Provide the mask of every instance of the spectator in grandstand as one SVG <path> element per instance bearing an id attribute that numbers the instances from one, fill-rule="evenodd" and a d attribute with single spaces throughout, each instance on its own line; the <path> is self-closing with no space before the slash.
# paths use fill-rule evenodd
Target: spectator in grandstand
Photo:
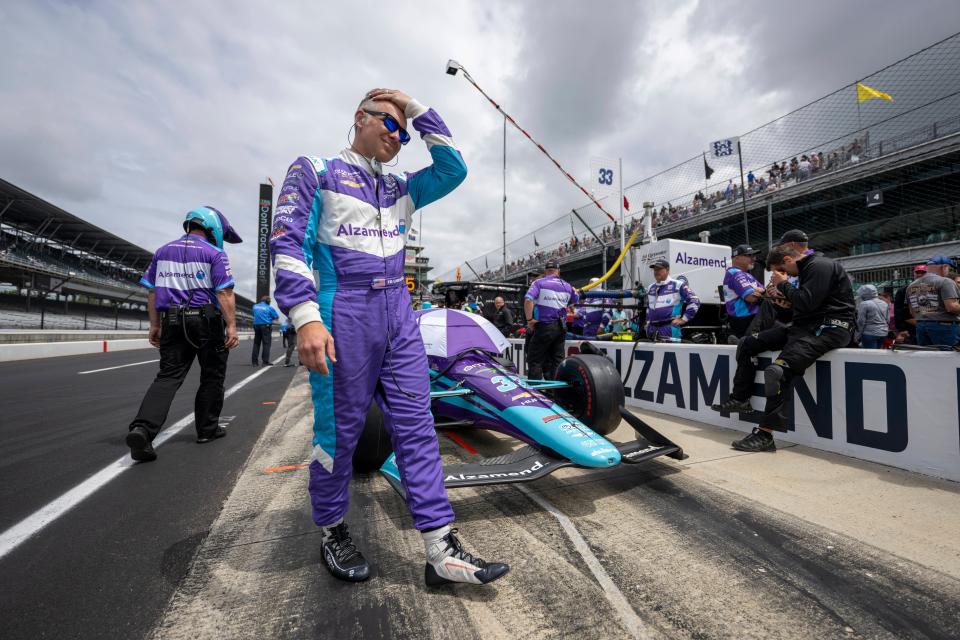
<path id="1" fill-rule="evenodd" d="M 860 162 L 860 157 L 863 151 L 863 148 L 859 140 L 860 139 L 855 139 L 851 145 L 849 149 L 849 160 L 854 163 Z"/>
<path id="2" fill-rule="evenodd" d="M 763 287 L 750 272 L 753 268 L 759 251 L 745 244 L 741 244 L 734 248 L 732 255 L 732 266 L 727 269 L 723 282 L 723 296 L 729 323 L 732 333 L 738 338 L 742 338 L 759 309 L 760 299 L 764 291 Z"/>
<path id="3" fill-rule="evenodd" d="M 766 263 L 773 271 L 771 282 L 791 305 L 793 312 L 792 324 L 771 347 L 781 349 L 779 356 L 764 371 L 766 405 L 759 427 L 742 439 L 732 443 L 733 448 L 742 451 L 776 451 L 772 431 L 786 431 L 788 427 L 793 382 L 815 361 L 830 350 L 846 346 L 850 341 L 855 322 L 855 304 L 849 276 L 840 264 L 818 253 L 808 254 L 785 244 L 772 248 Z M 756 365 L 748 359 L 739 359 L 732 400 L 749 405 Z M 790 283 L 789 276 L 799 277 L 799 287 Z"/>
<path id="4" fill-rule="evenodd" d="M 932 258 L 927 262 L 927 273 L 907 286 L 906 298 L 909 302 L 912 317 L 916 320 L 917 330 L 917 344 L 923 346 L 953 346 L 957 344 L 958 336 L 958 322 L 960 314 L 960 291 L 954 281 L 949 276 L 951 267 L 956 267 L 949 257 L 940 255 Z"/>
<path id="5" fill-rule="evenodd" d="M 748 187 L 752 190 L 753 187 L 756 179 L 752 171 L 753 170 L 750 170 L 747 175 L 747 181 Z"/>
<path id="6" fill-rule="evenodd" d="M 889 308 L 886 302 L 878 297 L 878 290 L 874 285 L 866 284 L 861 287 L 858 292 L 861 301 L 857 309 L 857 317 L 856 326 L 859 337 L 860 347 L 868 349 L 881 349 L 889 329 Z"/>
<path id="7" fill-rule="evenodd" d="M 770 179 L 770 183 L 775 185 L 779 188 L 780 182 L 780 166 L 775 162 L 768 171 Z"/>
<path id="8" fill-rule="evenodd" d="M 661 259 L 651 263 L 650 267 L 653 271 L 655 281 L 647 291 L 646 335 L 653 340 L 669 340 L 679 342 L 682 335 L 682 327 L 690 322 L 695 317 L 700 305 L 700 300 L 690 288 L 686 281 L 670 277 L 670 262 Z"/>
<path id="9" fill-rule="evenodd" d="M 811 169 L 811 164 L 807 155 L 802 155 L 800 160 L 798 164 L 798 182 L 808 179 L 810 177 Z"/>
<path id="10" fill-rule="evenodd" d="M 504 336 L 509 336 L 513 329 L 514 320 L 511 311 L 506 305 L 504 300 L 501 296 L 497 296 L 494 301 L 495 310 L 493 319 L 493 323 Z"/>
<path id="11" fill-rule="evenodd" d="M 567 308 L 578 301 L 579 297 L 572 286 L 559 276 L 559 262 L 552 260 L 546 263 L 544 276 L 534 281 L 526 293 L 524 301 L 524 310 L 527 327 L 526 335 L 530 337 L 527 352 L 528 376 L 533 379 L 554 379 L 558 367 L 563 358 L 563 347 L 566 334 L 565 323 Z"/>
<path id="12" fill-rule="evenodd" d="M 272 339 L 272 329 L 273 321 L 279 318 L 277 311 L 269 304 L 270 300 L 269 296 L 263 296 L 259 302 L 253 306 L 254 337 L 252 355 L 252 366 L 258 366 L 258 356 L 263 366 L 271 366 L 270 357 Z"/>
<path id="13" fill-rule="evenodd" d="M 827 170 L 831 170 L 839 168 L 840 161 L 840 157 L 838 152 L 834 150 L 829 156 L 826 166 Z"/>
<path id="14" fill-rule="evenodd" d="M 281 324 L 280 329 L 282 340 L 282 345 L 286 348 L 284 366 L 287 367 L 293 366 L 291 362 L 293 352 L 296 346 L 296 330 L 293 324 L 287 319 Z"/>
<path id="15" fill-rule="evenodd" d="M 129 426 L 126 443 L 134 460 L 145 462 L 155 460 L 156 456 L 152 443 L 164 424 L 173 398 L 185 379 L 194 359 L 201 364 L 200 382 L 194 406 L 197 443 L 206 443 L 226 435 L 226 430 L 218 424 L 224 397 L 224 380 L 229 350 L 239 345 L 235 317 L 234 281 L 222 242 L 239 243 L 241 239 L 221 213 L 212 207 L 206 206 L 188 212 L 182 226 L 186 234 L 158 249 L 140 283 L 148 289 L 149 343 L 160 350 L 160 371 L 146 393 L 136 416 Z"/>

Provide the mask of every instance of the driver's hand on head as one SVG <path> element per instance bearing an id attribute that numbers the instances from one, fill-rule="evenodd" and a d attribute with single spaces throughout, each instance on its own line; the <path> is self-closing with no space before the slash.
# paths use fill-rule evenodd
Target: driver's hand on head
<path id="1" fill-rule="evenodd" d="M 395 104 L 399 109 L 405 113 L 406 107 L 412 99 L 410 96 L 399 90 L 382 88 L 376 88 L 367 93 L 367 99 L 384 100 L 389 101 Z"/>
<path id="2" fill-rule="evenodd" d="M 297 349 L 300 362 L 309 369 L 326 376 L 329 372 L 326 360 L 328 356 L 332 363 L 336 363 L 334 339 L 322 322 L 315 321 L 303 325 L 297 331 Z"/>

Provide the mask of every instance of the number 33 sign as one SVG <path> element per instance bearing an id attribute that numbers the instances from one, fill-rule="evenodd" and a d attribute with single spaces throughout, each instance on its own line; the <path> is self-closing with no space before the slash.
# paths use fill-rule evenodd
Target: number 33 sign
<path id="1" fill-rule="evenodd" d="M 607 195 L 616 191 L 619 187 L 616 173 L 617 171 L 617 163 L 608 159 L 598 158 L 590 158 L 590 183 L 594 192 L 598 196 Z"/>

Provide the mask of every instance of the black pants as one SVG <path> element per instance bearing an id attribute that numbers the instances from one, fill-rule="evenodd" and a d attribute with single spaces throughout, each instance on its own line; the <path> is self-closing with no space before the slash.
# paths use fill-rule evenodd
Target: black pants
<path id="1" fill-rule="evenodd" d="M 224 384 L 228 355 L 224 342 L 224 325 L 221 317 L 207 319 L 199 316 L 185 316 L 182 324 L 171 325 L 167 319 L 163 321 L 160 343 L 160 370 L 144 397 L 137 416 L 130 425 L 130 429 L 142 425 L 147 431 L 152 442 L 166 421 L 173 398 L 185 379 L 195 358 L 199 361 L 201 367 L 200 384 L 196 394 L 194 407 L 197 436 L 209 435 L 217 428 L 224 398 Z"/>
<path id="2" fill-rule="evenodd" d="M 731 316 L 728 319 L 731 331 L 736 337 L 741 338 L 746 334 L 748 329 L 753 321 L 754 316 L 737 317 Z"/>
<path id="3" fill-rule="evenodd" d="M 527 363 L 528 377 L 532 379 L 554 379 L 559 365 L 564 357 L 564 345 L 566 333 L 563 321 L 556 321 L 548 324 L 536 323 L 527 347 Z"/>
<path id="4" fill-rule="evenodd" d="M 752 394 L 752 387 L 756 372 L 755 358 L 760 352 L 781 349 L 780 354 L 773 363 L 784 370 L 777 389 L 766 389 L 766 402 L 761 426 L 780 431 L 787 431 L 790 421 L 793 382 L 795 378 L 801 376 L 808 367 L 830 350 L 847 346 L 851 337 L 850 331 L 834 327 L 823 328 L 819 335 L 808 329 L 777 324 L 772 328 L 744 338 L 737 348 L 737 368 L 734 378 L 734 386 L 731 396 L 739 400 L 748 400 Z"/>
<path id="5" fill-rule="evenodd" d="M 270 361 L 270 355 L 272 339 L 272 325 L 264 324 L 254 326 L 254 338 L 252 356 L 252 363 L 255 367 L 258 363 L 258 355 L 262 364 L 268 364 Z M 262 355 L 261 352 L 261 345 L 262 347 Z"/>
<path id="6" fill-rule="evenodd" d="M 289 365 L 291 362 L 292 355 L 296 347 L 296 335 L 284 338 L 286 342 L 285 365 Z"/>

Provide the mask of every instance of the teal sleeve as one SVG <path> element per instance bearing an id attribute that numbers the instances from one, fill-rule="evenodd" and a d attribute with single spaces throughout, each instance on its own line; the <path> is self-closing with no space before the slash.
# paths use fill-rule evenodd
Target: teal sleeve
<path id="1" fill-rule="evenodd" d="M 415 208 L 419 209 L 446 196 L 462 183 L 467 174 L 467 167 L 459 151 L 453 147 L 441 145 L 435 145 L 430 148 L 430 153 L 433 160 L 432 165 L 407 176 L 408 189 Z"/>

